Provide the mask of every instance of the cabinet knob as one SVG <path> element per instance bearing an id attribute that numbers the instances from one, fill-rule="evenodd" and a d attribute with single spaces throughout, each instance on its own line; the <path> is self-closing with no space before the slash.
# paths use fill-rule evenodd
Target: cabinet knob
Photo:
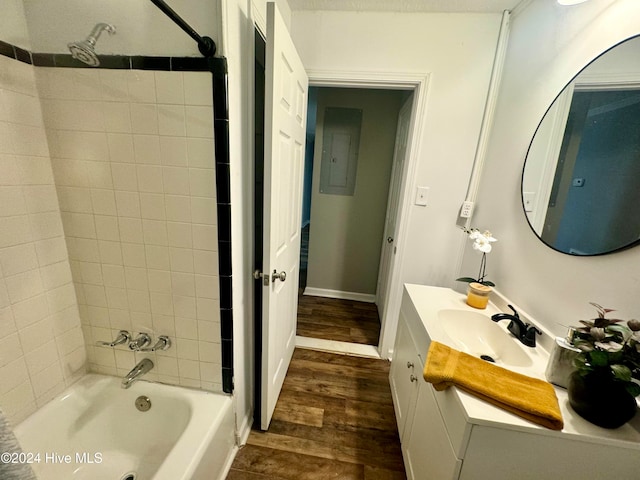
<path id="1" fill-rule="evenodd" d="M 414 367 L 414 363 L 408 361 L 407 364 L 407 368 L 412 368 Z"/>
<path id="2" fill-rule="evenodd" d="M 412 382 L 416 382 L 418 381 L 418 377 L 414 376 L 416 375 L 411 374 L 410 377 L 410 381 Z"/>

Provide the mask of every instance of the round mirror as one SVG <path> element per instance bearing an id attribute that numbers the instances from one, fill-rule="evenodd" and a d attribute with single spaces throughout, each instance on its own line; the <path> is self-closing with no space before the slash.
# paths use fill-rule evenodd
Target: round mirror
<path id="1" fill-rule="evenodd" d="M 614 252 L 640 243 L 640 37 L 635 37 L 612 48 L 597 58 L 580 72 L 563 90 L 549 108 L 538 127 L 528 150 L 522 180 L 522 202 L 528 222 L 538 237 L 551 248 L 572 255 L 598 255 Z"/>

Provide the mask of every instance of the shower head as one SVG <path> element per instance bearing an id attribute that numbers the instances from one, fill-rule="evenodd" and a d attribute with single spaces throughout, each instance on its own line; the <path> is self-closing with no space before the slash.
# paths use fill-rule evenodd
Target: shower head
<path id="1" fill-rule="evenodd" d="M 94 28 L 86 40 L 78 42 L 74 42 L 67 44 L 72 56 L 72 57 L 85 63 L 91 66 L 99 66 L 100 62 L 95 52 L 95 45 L 101 33 L 106 30 L 111 35 L 115 34 L 116 30 L 115 26 L 103 23 L 99 23 Z"/>

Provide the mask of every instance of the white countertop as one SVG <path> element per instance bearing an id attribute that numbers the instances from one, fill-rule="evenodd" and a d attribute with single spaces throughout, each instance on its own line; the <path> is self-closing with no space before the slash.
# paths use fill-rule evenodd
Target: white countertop
<path id="1" fill-rule="evenodd" d="M 537 425 L 452 387 L 442 395 L 437 395 L 438 400 L 451 398 L 450 391 L 462 407 L 469 423 L 525 431 L 539 435 L 560 436 L 579 436 L 581 441 L 613 445 L 618 444 L 622 447 L 640 450 L 640 414 L 636 415 L 631 421 L 619 428 L 613 430 L 601 428 L 583 419 L 571 409 L 566 390 L 559 387 L 555 388 L 564 422 L 563 431 L 553 431 Z M 448 336 L 438 321 L 438 311 L 445 309 L 458 309 L 482 313 L 487 316 L 489 322 L 492 314 L 509 311 L 499 309 L 493 301 L 504 306 L 510 302 L 497 292 L 492 292 L 492 301 L 485 310 L 474 309 L 466 304 L 465 296 L 448 288 L 406 284 L 405 289 L 411 299 L 425 330 L 427 345 L 430 340 L 434 340 L 459 350 L 461 346 Z M 531 365 L 519 367 L 503 366 L 519 373 L 545 380 L 544 373 L 549 355 L 544 346 L 552 344 L 550 333 L 537 322 L 525 315 L 512 303 L 523 319 L 530 323 L 534 323 L 544 332 L 536 348 L 522 346 L 523 351 L 531 358 Z M 504 331 L 515 342 L 519 341 L 510 334 L 506 328 L 508 322 L 498 323 Z"/>

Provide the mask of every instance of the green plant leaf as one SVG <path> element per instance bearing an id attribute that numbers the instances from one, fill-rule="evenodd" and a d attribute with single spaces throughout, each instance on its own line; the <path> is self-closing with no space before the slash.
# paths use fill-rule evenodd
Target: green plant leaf
<path id="1" fill-rule="evenodd" d="M 471 277 L 459 277 L 461 278 L 457 278 L 456 281 L 459 281 L 468 283 L 477 282 L 477 280 Z"/>
<path id="2" fill-rule="evenodd" d="M 639 395 L 640 395 L 640 385 L 637 384 L 633 382 L 629 382 L 625 384 L 625 386 L 626 390 L 633 396 L 635 397 Z"/>
<path id="3" fill-rule="evenodd" d="M 617 324 L 613 324 L 615 325 L 610 325 L 605 329 L 609 332 L 615 332 L 621 334 L 625 342 L 631 337 L 632 333 L 631 329 L 626 326 L 627 325 Z"/>
<path id="4" fill-rule="evenodd" d="M 608 366 L 609 355 L 605 352 L 597 350 L 592 350 L 594 351 L 589 352 L 589 359 L 592 366 L 597 367 Z"/>
<path id="5" fill-rule="evenodd" d="M 495 287 L 495 283 L 494 283 L 490 281 L 485 281 L 487 280 L 481 282 L 481 283 L 486 286 Z"/>
<path id="6" fill-rule="evenodd" d="M 630 382 L 632 377 L 632 372 L 626 365 L 615 364 L 610 366 L 614 374 L 614 377 L 622 381 L 626 382 Z"/>

